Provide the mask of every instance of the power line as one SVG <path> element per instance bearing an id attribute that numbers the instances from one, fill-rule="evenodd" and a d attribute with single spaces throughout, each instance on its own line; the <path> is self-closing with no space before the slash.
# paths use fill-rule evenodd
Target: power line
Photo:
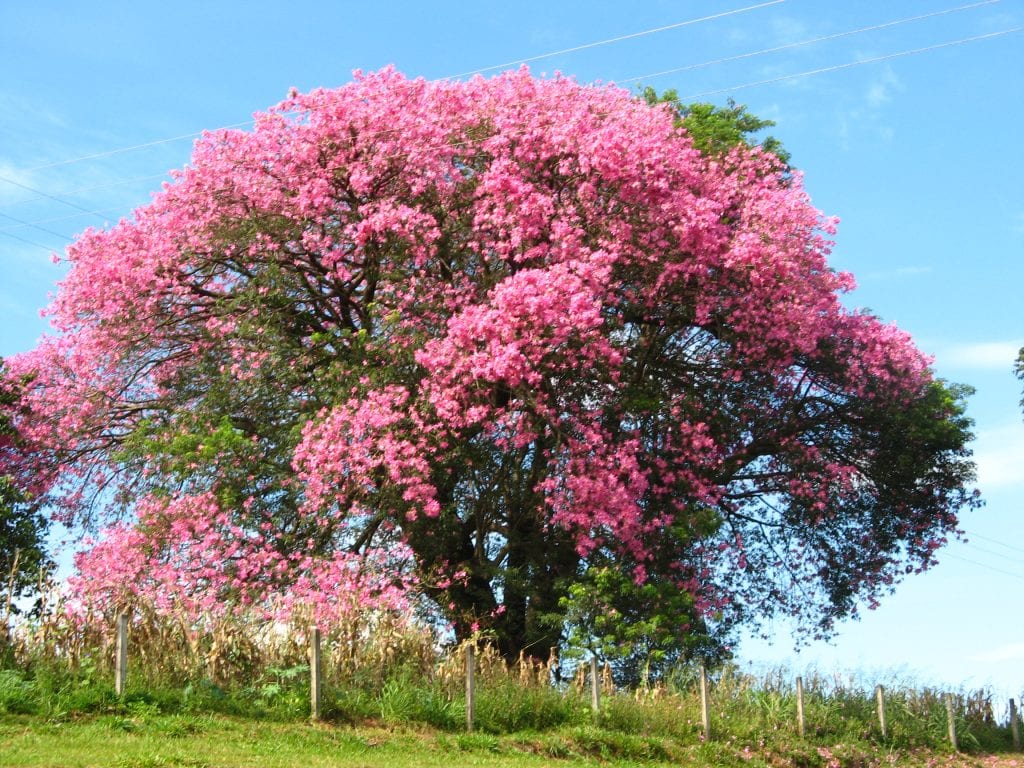
<path id="1" fill-rule="evenodd" d="M 998 558 L 1008 560 L 1017 564 L 1024 562 L 1020 556 L 1011 554 L 1001 553 L 985 548 L 969 542 L 961 542 L 961 545 L 966 547 L 973 551 L 986 554 L 987 555 Z"/>
<path id="2" fill-rule="evenodd" d="M 101 158 L 168 143 L 201 136 L 205 131 L 198 131 L 192 133 L 148 142 L 144 143 L 105 151 L 82 156 L 66 160 L 53 162 L 25 169 L 26 173 L 75 163 L 88 160 Z M 222 130 L 241 127 L 251 124 L 252 120 L 225 126 L 217 130 Z"/>
<path id="3" fill-rule="evenodd" d="M 44 224 L 63 221 L 80 218 L 87 213 L 82 213 L 38 219 L 28 222 L 0 213 L 0 216 L 20 222 L 15 225 L 0 226 L 0 233 L 6 232 L 22 228 L 28 226 L 33 227 L 37 224 Z M 88 212 L 89 215 L 101 216 L 102 214 L 125 210 L 125 206 L 121 205 L 102 209 L 95 209 Z"/>
<path id="4" fill-rule="evenodd" d="M 95 184 L 84 187 L 79 187 L 61 192 L 60 194 L 65 197 L 82 193 L 119 186 L 139 181 L 149 181 L 167 177 L 167 173 L 162 173 L 138 177 L 129 178 L 101 184 Z M 0 208 L 11 207 L 28 203 L 38 200 L 40 195 L 33 197 L 7 202 L 0 202 Z M 7 180 L 0 176 L 0 180 Z"/>
<path id="5" fill-rule="evenodd" d="M 904 18 L 861 28 L 827 35 L 807 40 L 782 45 L 751 52 L 716 59 L 616 81 L 619 84 L 655 78 L 670 74 L 693 70 L 781 51 L 878 30 L 971 9 L 1000 2 L 1002 0 L 982 0 L 982 1 L 916 16 Z"/>
<path id="6" fill-rule="evenodd" d="M 591 48 L 610 44 L 628 39 L 649 35 L 675 28 L 692 25 L 783 3 L 787 0 L 770 0 L 759 4 L 668 25 L 560 50 L 520 59 L 503 64 L 494 65 L 448 77 L 442 79 L 455 79 L 466 76 L 485 72 L 519 63 L 524 63 Z M 57 167 L 82 161 L 101 158 L 201 136 L 203 131 L 190 133 L 152 141 L 39 165 L 23 170 L 30 172 Z M 252 120 L 225 126 L 214 130 L 221 130 L 242 127 L 251 124 Z"/>
<path id="7" fill-rule="evenodd" d="M 997 539 L 980 534 L 965 530 L 963 532 L 967 537 L 981 539 L 996 545 L 1024 554 L 1024 548 L 1011 545 Z"/>
<path id="8" fill-rule="evenodd" d="M 711 66 L 716 64 L 866 32 L 993 4 L 1001 0 L 984 0 L 978 2 L 821 37 L 809 40 L 686 66 L 653 74 L 628 78 L 617 82 L 625 83 L 683 70 Z M 824 73 L 994 37 L 1020 31 L 1021 27 L 872 58 L 764 80 L 704 92 L 688 98 L 693 98 Z M 710 16 L 587 44 L 518 61 L 529 61 L 618 41 L 684 25 L 695 23 L 777 4 L 786 0 L 774 0 L 765 3 Z M 202 131 L 109 150 L 29 168 L 29 172 L 127 152 L 138 149 L 200 136 Z M 114 209 L 90 210 L 19 182 L 0 176 L 0 180 L 28 190 L 39 196 L 61 203 L 89 215 L 96 215 Z M 99 186 L 108 187 L 166 175 L 159 174 Z M 222 130 L 249 125 L 251 120 L 215 129 Z M 495 65 L 466 74 L 482 72 L 508 65 Z M 376 134 L 383 135 L 395 129 L 383 129 Z M 32 221 L 22 225 L 33 226 Z"/>
<path id="9" fill-rule="evenodd" d="M 525 58 L 502 64 L 486 67 L 446 78 L 453 79 L 505 67 L 517 63 L 524 63 L 640 37 L 735 15 L 783 3 L 786 0 L 771 0 L 758 4 L 638 32 Z M 43 164 L 25 169 L 26 173 L 114 155 L 197 137 L 202 135 L 202 131 L 182 135 L 109 150 L 60 161 Z M 0 180 L 24 188 L 41 196 L 84 211 L 81 207 L 67 201 L 2 176 Z M 252 121 L 247 121 L 226 126 L 216 130 L 230 129 L 249 125 Z"/>
<path id="10" fill-rule="evenodd" d="M 979 567 L 1024 581 L 1024 574 L 1016 573 L 982 563 L 977 561 L 951 554 L 946 551 L 945 556 L 951 558 L 975 565 Z"/>
<path id="11" fill-rule="evenodd" d="M 55 249 L 51 247 L 43 245 L 37 242 L 30 240 L 11 234 L 8 232 L 3 232 L 2 235 L 29 245 L 37 247 L 50 253 L 54 253 Z"/>
<path id="12" fill-rule="evenodd" d="M 804 41 L 686 66 L 651 74 L 627 78 L 616 82 L 625 83 L 690 69 L 700 68 L 786 49 L 902 24 L 997 3 L 1002 0 L 984 0 L 978 2 L 908 18 Z M 499 64 L 444 78 L 451 79 L 492 70 L 518 63 L 524 63 L 658 32 L 682 26 L 689 25 L 779 4 L 786 0 L 772 0 L 760 4 L 608 39 Z M 101 158 L 168 143 L 201 136 L 204 130 L 191 133 L 113 149 L 31 167 L 23 170 L 30 172 Z M 826 68 L 808 73 L 801 73 L 701 94 L 701 95 L 746 87 L 828 71 L 835 68 Z M 0 180 L 17 185 L 45 197 L 56 198 L 0 175 Z M 252 119 L 242 122 L 224 126 L 212 130 L 224 130 L 251 125 Z M 834 67 L 842 68 L 875 61 L 871 59 Z M 930 50 L 926 48 L 890 55 L 892 57 Z M 937 47 L 971 41 L 974 37 L 967 40 L 943 44 Z"/>
<path id="13" fill-rule="evenodd" d="M 9 215 L 0 213 L 2 217 L 18 223 L 19 226 L 29 227 L 53 236 L 70 241 L 73 239 L 65 235 L 40 226 L 36 223 L 28 222 Z"/>
<path id="14" fill-rule="evenodd" d="M 713 94 L 727 92 L 744 88 L 815 75 L 849 68 L 862 65 L 963 44 L 997 37 L 1021 31 L 1024 27 L 1016 27 L 1005 30 L 956 40 L 925 47 L 895 53 L 799 73 L 792 74 L 755 82 L 704 92 L 686 97 L 687 100 Z M 71 206 L 89 215 L 98 215 L 118 208 L 109 208 L 97 210 L 89 210 L 44 193 L 38 192 L 43 196 Z M 998 0 L 988 0 L 987 2 L 964 6 L 958 9 L 951 9 L 940 13 L 947 13 L 966 8 L 1000 1 Z M 380 136 L 390 133 L 394 133 L 397 129 L 383 129 L 366 135 L 371 136 L 376 135 Z M 26 226 L 33 226 L 33 222 L 22 222 Z M 27 189 L 33 189 L 25 185 L 12 182 Z M 458 144 L 463 145 L 470 143 L 465 141 Z M 910 19 L 891 23 L 901 23 Z M 448 144 L 444 146 L 450 147 L 455 145 Z M 631 78 L 625 82 L 639 78 Z M 120 150 L 112 150 L 110 154 Z M 226 126 L 229 128 L 238 126 Z M 64 161 L 68 163 L 75 161 Z"/>
<path id="15" fill-rule="evenodd" d="M 619 36 L 600 41 L 593 42 L 530 57 L 518 59 L 450 76 L 442 79 L 456 79 L 472 75 L 516 65 L 601 46 L 649 35 L 751 11 L 779 4 L 786 0 L 770 0 L 770 1 L 742 8 L 663 26 L 634 33 Z"/>
<path id="16" fill-rule="evenodd" d="M 705 91 L 687 96 L 686 100 L 758 86 L 816 75 L 917 54 L 954 46 L 993 38 L 1021 31 L 1024 27 L 1015 27 L 997 32 L 979 35 L 920 48 L 913 49 L 827 67 L 750 82 L 728 87 Z"/>
<path id="17" fill-rule="evenodd" d="M 43 191 L 4 176 L 0 176 L 0 181 L 7 183 L 34 193 L 40 196 L 68 206 L 84 212 L 89 213 L 88 209 L 71 202 L 59 198 Z M 27 169 L 30 171 L 34 169 Z"/>

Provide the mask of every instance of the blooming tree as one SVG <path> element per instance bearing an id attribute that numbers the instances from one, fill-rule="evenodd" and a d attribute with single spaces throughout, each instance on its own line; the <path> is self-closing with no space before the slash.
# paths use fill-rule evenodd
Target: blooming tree
<path id="1" fill-rule="evenodd" d="M 793 613 L 821 631 L 885 593 L 900 576 L 928 566 L 971 495 L 966 427 L 958 392 L 936 381 L 905 333 L 839 303 L 854 281 L 826 264 L 834 224 L 811 206 L 796 174 L 782 173 L 774 155 L 744 146 L 712 156 L 696 150 L 668 107 L 650 105 L 616 88 L 537 79 L 524 70 L 465 83 L 413 81 L 386 69 L 336 89 L 297 94 L 256 119 L 253 131 L 212 131 L 197 142 L 191 163 L 146 206 L 107 231 L 88 230 L 66 251 L 70 269 L 49 310 L 57 334 L 9 362 L 14 375 L 32 377 L 19 430 L 33 444 L 36 475 L 65 521 L 90 523 L 129 513 L 81 567 L 102 556 L 173 598 L 240 605 L 289 588 L 305 594 L 352 588 L 355 558 L 376 574 L 366 600 L 413 580 L 464 636 L 480 627 L 492 630 L 504 654 L 544 653 L 561 639 L 574 585 L 613 571 L 674 612 L 676 634 L 775 613 Z"/>

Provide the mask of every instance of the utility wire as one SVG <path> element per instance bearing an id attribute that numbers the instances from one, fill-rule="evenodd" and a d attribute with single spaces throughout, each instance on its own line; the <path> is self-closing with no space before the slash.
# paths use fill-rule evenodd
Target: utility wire
<path id="1" fill-rule="evenodd" d="M 1016 564 L 1020 564 L 1024 563 L 1024 558 L 1018 555 L 1000 553 L 977 545 L 970 542 L 961 542 L 962 546 L 966 547 L 973 551 L 994 557 L 1011 561 Z"/>
<path id="2" fill-rule="evenodd" d="M 917 54 L 959 45 L 993 38 L 1014 33 L 1021 31 L 1024 27 L 1015 27 L 1006 30 L 964 38 L 938 44 L 860 60 L 832 66 L 756 81 L 705 91 L 687 96 L 684 100 L 689 100 L 722 93 L 816 75 Z"/>
<path id="3" fill-rule="evenodd" d="M 53 162 L 24 169 L 27 173 L 75 163 L 87 160 L 96 159 L 150 147 L 201 136 L 205 131 L 198 131 L 192 133 L 114 149 L 82 156 L 66 160 Z M 252 120 L 242 122 L 226 126 L 216 130 L 221 130 L 241 127 L 251 124 Z M 8 182 L 9 179 L 2 179 Z"/>
<path id="4" fill-rule="evenodd" d="M 1 217 L 17 222 L 18 226 L 28 227 L 65 240 L 71 241 L 71 238 L 63 234 L 40 226 L 36 223 L 28 222 L 9 215 L 0 213 Z M 0 231 L 5 231 L 12 227 L 8 227 Z"/>
<path id="5" fill-rule="evenodd" d="M 687 66 L 652 74 L 628 78 L 617 82 L 625 83 L 683 70 L 698 68 L 828 40 L 993 4 L 1001 0 L 983 0 L 978 2 L 835 34 L 809 40 Z M 1022 26 L 997 32 L 857 61 L 704 92 L 687 98 L 693 98 L 824 73 L 981 40 L 1021 31 Z M 588 44 L 518 61 L 527 61 L 605 44 L 655 32 L 780 3 L 785 0 L 773 0 L 770 2 L 711 16 Z M 200 136 L 202 132 L 188 134 L 110 150 L 33 167 L 25 170 L 29 172 L 127 152 L 138 149 Z M 90 210 L 19 182 L 0 176 L 0 180 L 12 184 L 90 215 L 95 215 L 114 209 Z M 137 180 L 159 177 L 151 176 L 98 186 L 109 187 Z M 251 121 L 221 127 L 221 130 L 249 125 Z M 493 65 L 473 72 L 481 72 L 507 65 Z M 386 129 L 378 132 L 382 135 L 391 131 Z M 29 222 L 22 225 L 33 225 Z"/>
<path id="6" fill-rule="evenodd" d="M 1016 573 L 992 566 L 970 559 L 951 554 L 946 551 L 945 556 L 951 558 L 975 565 L 979 567 L 1024 581 L 1024 574 Z"/>
<path id="7" fill-rule="evenodd" d="M 11 234 L 4 231 L 3 235 L 26 244 L 39 248 L 50 253 L 54 253 L 55 249 L 49 246 Z"/>
<path id="8" fill-rule="evenodd" d="M 770 0 L 762 3 L 690 20 L 573 47 L 483 68 L 453 76 L 444 79 L 454 79 L 506 67 L 512 64 L 529 62 L 649 35 L 673 29 L 731 16 L 783 3 L 786 0 Z M 75 158 L 43 164 L 25 169 L 29 172 L 57 167 L 87 160 L 96 159 L 200 136 L 201 131 L 82 156 Z M 85 210 L 74 204 L 0 175 L 0 181 L 7 182 L 34 192 L 39 195 L 81 210 Z M 251 124 L 251 120 L 223 127 L 219 130 L 241 127 Z"/>
<path id="9" fill-rule="evenodd" d="M 617 84 L 621 84 L 655 78 L 670 74 L 693 70 L 781 51 L 878 30 L 962 11 L 968 10 L 1000 2 L 1002 0 L 984 0 L 978 2 L 916 16 L 904 18 L 861 28 L 827 35 L 815 38 L 736 55 L 670 69 L 616 81 Z"/>
<path id="10" fill-rule="evenodd" d="M 996 545 L 1024 554 L 1024 548 L 1011 545 L 997 539 L 980 534 L 965 530 L 962 532 L 969 538 L 974 538 L 981 539 Z"/>
<path id="11" fill-rule="evenodd" d="M 729 92 L 734 90 L 825 73 L 910 55 L 997 37 L 1021 31 L 1024 27 L 1017 27 L 997 32 L 970 37 L 929 46 L 818 69 L 740 85 L 708 91 L 686 97 L 687 100 L 718 93 Z M 81 211 L 85 214 L 98 215 L 118 208 L 110 208 L 98 210 L 89 210 L 44 193 L 39 192 L 43 196 L 64 203 Z M 384 129 L 369 135 L 382 135 L 393 133 L 396 129 Z M 15 227 L 0 229 L 2 234 Z M 27 189 L 31 188 L 16 182 L 11 182 Z M 32 226 L 33 222 L 24 222 L 23 225 Z M 113 150 L 108 154 L 129 149 Z M 470 142 L 459 142 L 461 146 Z M 998 2 L 998 0 L 989 0 L 989 2 Z M 76 162 L 71 160 L 64 163 Z M 948 13 L 958 9 L 951 9 Z M 226 126 L 229 128 L 238 126 Z M 1 176 L 0 180 L 6 180 Z"/>
<path id="12" fill-rule="evenodd" d="M 81 213 L 51 217 L 43 219 L 38 219 L 28 222 L 0 213 L 0 216 L 20 222 L 18 224 L 12 225 L 0 226 L 0 233 L 16 230 L 25 227 L 33 227 L 38 224 L 45 224 L 70 220 L 80 218 L 87 214 Z M 123 211 L 125 206 L 121 205 L 102 209 L 95 209 L 88 212 L 89 215 L 94 215 L 101 216 L 102 214 L 120 211 Z"/>
<path id="13" fill-rule="evenodd" d="M 168 174 L 163 173 L 161 174 L 153 174 L 145 176 L 122 179 L 115 181 L 75 188 L 63 191 L 60 194 L 65 197 L 69 196 L 97 190 L 120 186 L 139 181 L 151 181 L 155 179 L 166 178 Z M 38 193 L 35 197 L 28 198 L 7 202 L 0 202 L 0 208 L 12 207 L 23 204 L 33 202 L 39 199 Z M 4 177 L 0 177 L 0 181 L 6 181 Z"/>
<path id="14" fill-rule="evenodd" d="M 516 65 L 615 43 L 627 40 L 730 16 L 780 4 L 786 0 L 771 0 L 759 4 L 685 21 L 611 38 L 525 58 L 511 60 L 507 62 L 449 76 L 441 79 L 455 79 Z"/>
<path id="15" fill-rule="evenodd" d="M 35 188 L 4 176 L 0 176 L 0 181 L 10 184 L 34 193 L 40 196 L 79 210 L 83 212 L 89 213 L 88 209 Z M 34 169 L 27 169 L 30 171 Z"/>
<path id="16" fill-rule="evenodd" d="M 873 26 L 830 35 L 815 39 L 709 61 L 652 74 L 632 77 L 616 82 L 624 83 L 689 69 L 700 68 L 827 40 L 842 37 L 992 4 L 1002 0 L 984 0 L 979 2 Z M 785 2 L 785 0 L 774 0 L 768 2 L 709 16 L 596 42 L 491 66 L 443 79 L 451 79 L 484 72 L 518 63 L 523 63 L 653 33 L 685 25 L 689 25 Z M 136 150 L 201 136 L 204 130 L 191 133 L 113 149 L 31 167 L 23 170 L 31 172 L 124 153 Z M 19 186 L 46 197 L 53 197 L 5 177 L 0 176 L 0 180 Z M 832 67 L 807 73 L 802 73 L 778 78 L 779 80 L 832 71 Z M 252 119 L 214 129 L 223 130 L 251 125 Z M 837 66 L 842 68 L 875 61 L 873 59 Z M 737 86 L 726 90 L 730 90 L 774 81 L 775 80 Z M 893 57 L 931 49 L 920 49 L 893 55 Z"/>
<path id="17" fill-rule="evenodd" d="M 441 79 L 455 79 L 466 76 L 485 72 L 519 63 L 524 63 L 609 44 L 685 26 L 692 25 L 783 3 L 787 0 L 770 0 L 770 1 L 708 16 L 676 23 L 656 28 L 589 43 L 562 50 L 554 51 L 505 63 L 482 68 Z M 25 169 L 26 172 L 42 170 L 92 159 L 96 159 L 192 138 L 202 135 L 202 131 L 182 135 L 109 150 L 60 161 L 43 164 Z M 242 127 L 251 124 L 252 120 L 221 127 L 219 130 Z M 11 181 L 1 176 L 0 180 Z"/>

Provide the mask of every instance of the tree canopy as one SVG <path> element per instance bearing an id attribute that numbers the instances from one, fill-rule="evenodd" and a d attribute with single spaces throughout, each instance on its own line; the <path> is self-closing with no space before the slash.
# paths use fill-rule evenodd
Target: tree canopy
<path id="1" fill-rule="evenodd" d="M 1022 347 L 1019 353 L 1015 366 L 1016 375 L 1022 380 L 1024 380 L 1024 347 Z M 1024 407 L 1024 398 L 1022 398 L 1021 403 L 1022 407 Z"/>
<path id="2" fill-rule="evenodd" d="M 5 612 L 18 613 L 21 609 L 19 600 L 28 596 L 53 566 L 47 553 L 45 539 L 48 528 L 47 520 L 37 509 L 30 506 L 23 489 L 25 479 L 0 472 L 0 604 Z M 5 380 L 3 363 L 0 359 L 0 470 L 17 465 L 16 455 L 19 449 L 15 431 L 12 426 L 12 412 L 18 401 L 18 391 L 14 382 Z"/>
<path id="3" fill-rule="evenodd" d="M 100 544 L 80 559 L 81 589 L 119 600 L 127 588 L 204 608 L 259 604 L 284 591 L 301 601 L 346 592 L 374 605 L 415 583 L 463 636 L 487 629 L 507 655 L 548 653 L 572 622 L 626 608 L 639 620 L 668 617 L 647 636 L 715 633 L 763 615 L 793 614 L 816 632 L 874 602 L 905 574 L 927 567 L 973 495 L 962 393 L 937 381 L 905 333 L 839 301 L 854 281 L 826 263 L 835 224 L 812 207 L 799 181 L 771 152 L 736 141 L 701 152 L 669 106 L 648 104 L 619 89 L 533 78 L 526 70 L 463 83 L 410 80 L 388 69 L 336 89 L 297 94 L 258 118 L 252 131 L 212 131 L 197 142 L 191 162 L 149 203 L 111 229 L 86 231 L 66 252 L 70 269 L 49 309 L 57 334 L 10 363 L 14 375 L 32 377 L 19 430 L 32 444 L 36 482 L 68 522 L 111 525 Z"/>
<path id="4" fill-rule="evenodd" d="M 724 108 L 704 102 L 685 104 L 681 102 L 676 91 L 671 89 L 660 94 L 648 86 L 641 92 L 644 99 L 649 105 L 666 104 L 675 115 L 675 125 L 684 129 L 696 148 L 706 155 L 722 158 L 738 146 L 757 147 L 779 159 L 780 168 L 789 167 L 790 155 L 779 139 L 769 135 L 760 140 L 756 134 L 775 125 L 774 121 L 763 119 L 751 114 L 744 105 L 738 105 L 730 98 Z"/>

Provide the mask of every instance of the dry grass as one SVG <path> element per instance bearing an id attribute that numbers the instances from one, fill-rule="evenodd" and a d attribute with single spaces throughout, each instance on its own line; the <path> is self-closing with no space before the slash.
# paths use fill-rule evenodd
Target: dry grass
<path id="1" fill-rule="evenodd" d="M 466 649 L 473 646 L 476 660 L 478 728 L 489 734 L 595 727 L 619 740 L 655 738 L 693 745 L 702 741 L 696 667 L 680 667 L 670 678 L 634 691 L 617 690 L 607 663 L 599 671 L 602 706 L 598 716 L 590 712 L 589 664 L 581 664 L 562 686 L 557 656 L 545 664 L 526 657 L 508 665 L 494 647 L 480 638 L 442 648 L 435 634 L 404 616 L 355 612 L 321 633 L 328 717 L 352 723 L 374 720 L 458 731 L 464 722 Z M 130 687 L 136 699 L 165 711 L 210 711 L 294 718 L 308 715 L 308 665 L 309 623 L 300 616 L 288 625 L 267 622 L 257 615 L 233 614 L 194 619 L 136 601 L 130 608 Z M 877 745 L 899 749 L 944 748 L 946 729 L 944 691 L 905 683 L 887 685 L 889 736 L 884 740 L 878 729 L 872 685 L 834 675 L 804 674 L 807 740 L 796 737 L 794 675 L 784 668 L 756 676 L 727 665 L 711 679 L 714 740 L 730 749 L 764 750 L 797 743 L 831 748 L 837 743 Z M 114 609 L 83 625 L 68 619 L 58 593 L 49 593 L 43 615 L 0 636 L 0 671 L 6 665 L 14 713 L 107 712 L 123 709 L 112 693 L 116 616 Z M 956 693 L 957 726 L 963 748 L 976 751 L 1005 749 L 1009 742 L 1008 729 L 996 719 L 989 691 Z M 601 739 L 587 731 L 580 739 Z"/>

